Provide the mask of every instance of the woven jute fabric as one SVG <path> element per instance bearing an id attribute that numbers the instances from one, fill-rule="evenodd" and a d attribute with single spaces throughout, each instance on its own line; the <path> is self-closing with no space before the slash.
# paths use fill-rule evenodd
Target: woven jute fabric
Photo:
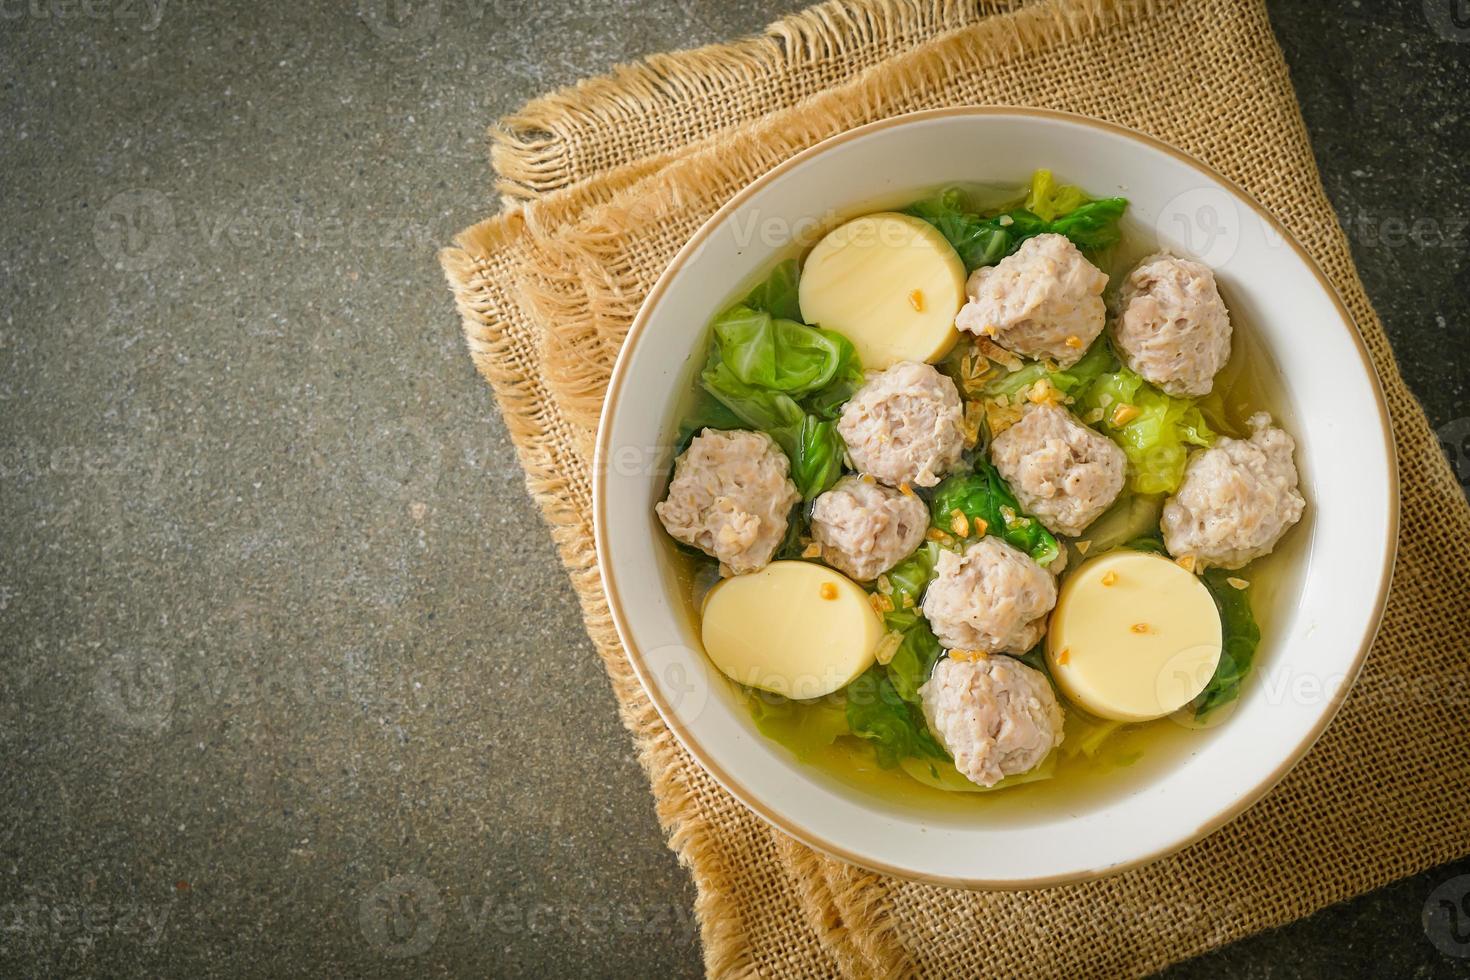
<path id="1" fill-rule="evenodd" d="M 1288 74 L 1261 3 L 1250 0 L 1062 0 L 917 4 L 893 0 L 839 0 L 789 18 L 752 41 L 663 56 L 534 102 L 495 128 L 492 148 L 503 212 L 464 232 L 443 257 L 475 363 L 493 387 L 534 496 L 546 515 L 653 789 L 657 811 L 673 848 L 694 875 L 706 966 L 715 975 L 1111 975 L 1147 972 L 1470 851 L 1470 642 L 1470 512 L 1419 406 L 1405 388 L 1320 183 Z M 591 448 L 605 386 L 622 339 L 649 289 L 682 243 L 737 189 L 805 147 L 860 124 L 918 109 L 966 104 L 1034 105 L 1073 111 L 1134 127 L 1196 154 L 1247 188 L 1305 244 L 1345 299 L 1376 362 L 1392 412 L 1403 487 L 1398 565 L 1384 624 L 1361 678 L 1337 719 L 1299 766 L 1261 802 L 1214 835 L 1154 865 L 1098 881 L 1039 892 L 957 892 L 869 873 L 816 854 L 755 818 L 696 765 L 666 729 L 637 683 L 612 626 L 595 557 L 591 519 Z"/>

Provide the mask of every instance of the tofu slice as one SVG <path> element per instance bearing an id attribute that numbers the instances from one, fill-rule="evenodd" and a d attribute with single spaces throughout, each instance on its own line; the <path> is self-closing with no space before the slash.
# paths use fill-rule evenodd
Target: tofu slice
<path id="1" fill-rule="evenodd" d="M 777 561 L 759 571 L 725 580 L 711 590 L 704 604 L 701 637 L 707 654 L 718 669 L 736 683 L 800 700 L 827 695 L 847 685 L 873 663 L 875 651 L 885 632 L 881 621 L 862 588 L 842 574 L 822 565 L 804 561 Z"/>
<path id="2" fill-rule="evenodd" d="M 1126 722 L 1138 722 L 1163 717 L 1185 706 L 1205 688 L 1217 668 L 1222 648 L 1221 617 L 1207 588 L 1196 576 L 1163 556 L 1119 549 L 1085 563 L 1065 578 L 1047 633 L 1047 659 L 1051 675 L 1064 696 L 1094 716 Z"/>
<path id="3" fill-rule="evenodd" d="M 934 362 L 944 357 L 959 338 L 953 320 L 965 301 L 965 268 L 958 254 L 934 227 L 921 219 L 894 212 L 881 212 L 851 220 L 828 233 L 807 256 L 799 284 L 799 302 L 804 322 L 838 331 L 854 343 L 865 369 L 882 370 L 902 361 Z"/>

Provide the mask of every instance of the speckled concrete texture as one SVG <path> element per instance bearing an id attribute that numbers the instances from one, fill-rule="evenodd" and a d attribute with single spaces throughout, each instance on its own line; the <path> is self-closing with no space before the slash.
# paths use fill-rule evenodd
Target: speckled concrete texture
<path id="1" fill-rule="evenodd" d="M 490 209 L 483 127 L 531 96 L 649 52 L 731 38 L 798 6 L 795 1 L 602 3 L 591 0 L 350 0 L 329 4 L 186 4 L 178 0 L 0 0 L 0 815 L 0 975 L 687 976 L 700 971 L 690 883 L 660 838 L 646 785 L 488 392 L 469 366 L 435 250 Z M 1470 482 L 1469 145 L 1465 115 L 1470 39 L 1433 1 L 1329 7 L 1310 0 L 1272 4 L 1328 185 L 1411 382 Z M 1368 961 L 1395 975 L 1470 976 L 1470 961 L 1439 952 L 1419 924 L 1433 888 L 1470 868 L 1464 861 L 1172 970 L 1176 975 L 1335 975 Z"/>

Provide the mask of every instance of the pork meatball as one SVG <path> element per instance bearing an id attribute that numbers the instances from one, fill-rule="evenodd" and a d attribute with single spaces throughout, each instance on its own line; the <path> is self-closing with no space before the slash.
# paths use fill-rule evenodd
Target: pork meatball
<path id="1" fill-rule="evenodd" d="M 869 375 L 866 382 L 845 405 L 837 425 L 855 467 L 892 486 L 932 486 L 959 461 L 964 445 L 962 402 L 953 382 L 926 363 L 907 361 Z"/>
<path id="2" fill-rule="evenodd" d="M 1271 425 L 1269 416 L 1261 412 L 1248 420 L 1253 432 L 1248 440 L 1220 437 L 1211 448 L 1195 452 L 1187 464 L 1180 489 L 1164 503 L 1161 522 L 1166 549 L 1177 557 L 1193 555 L 1198 567 L 1213 565 L 1233 570 L 1271 552 L 1284 533 L 1301 518 L 1306 503 L 1297 489 L 1298 475 L 1293 461 L 1294 441 L 1287 433 Z"/>
<path id="3" fill-rule="evenodd" d="M 996 656 L 966 661 L 944 658 L 938 661 L 929 680 L 920 689 L 922 708 L 931 731 L 955 760 L 956 769 L 969 780 L 987 788 L 1007 776 L 1024 773 L 1038 766 L 1063 739 L 1063 712 L 1045 675 L 1013 658 Z"/>
<path id="4" fill-rule="evenodd" d="M 929 518 L 927 506 L 919 498 L 879 484 L 852 477 L 846 477 L 816 499 L 811 514 L 812 538 L 821 546 L 823 560 L 858 581 L 872 580 L 912 553 L 923 541 Z"/>
<path id="5" fill-rule="evenodd" d="M 801 497 L 789 476 L 788 459 L 770 436 L 760 432 L 705 429 L 677 459 L 666 499 L 654 508 L 669 535 L 718 559 L 735 574 L 756 571 L 768 564 L 786 532 L 789 512 Z"/>
<path id="6" fill-rule="evenodd" d="M 1214 377 L 1230 358 L 1232 330 L 1227 309 L 1219 293 L 1212 270 L 1197 262 L 1160 253 L 1143 259 L 1127 277 L 1119 292 L 1119 315 L 1113 327 L 1115 345 L 1126 366 L 1173 396 L 1200 397 L 1211 392 Z"/>
<path id="7" fill-rule="evenodd" d="M 934 576 L 925 593 L 921 608 L 939 642 L 946 648 L 987 653 L 1023 653 L 1032 648 L 1045 632 L 1046 618 L 1058 600 L 1054 577 L 1028 556 L 995 536 L 984 536 L 960 554 L 940 549 Z"/>
<path id="8" fill-rule="evenodd" d="M 1069 239 L 1060 234 L 1044 234 L 1026 240 L 1015 253 L 994 266 L 977 268 L 966 285 L 969 300 L 954 320 L 958 328 L 990 339 L 1016 353 L 1036 358 L 1049 357 L 1065 368 L 1076 363 L 1104 328 L 1105 307 L 1102 295 L 1108 281 L 1107 275 L 1087 261 Z"/>
<path id="9" fill-rule="evenodd" d="M 1037 517 L 1051 531 L 1076 537 L 1111 505 L 1124 486 L 1126 463 L 1124 452 L 1113 441 L 1081 423 L 1068 410 L 1051 404 L 1029 405 L 1020 421 L 993 439 L 990 458 L 1027 512 Z"/>

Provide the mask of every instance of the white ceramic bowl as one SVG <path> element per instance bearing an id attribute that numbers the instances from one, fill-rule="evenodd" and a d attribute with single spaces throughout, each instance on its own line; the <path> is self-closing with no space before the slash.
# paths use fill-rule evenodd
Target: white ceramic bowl
<path id="1" fill-rule="evenodd" d="M 1305 754 L 1333 716 L 1366 657 L 1387 596 L 1397 531 L 1397 478 L 1387 412 L 1370 360 L 1346 309 L 1319 269 L 1264 209 L 1228 180 L 1179 151 L 1138 133 L 1078 116 L 1027 109 L 958 107 L 885 120 L 829 139 L 772 170 L 736 195 L 684 247 L 652 290 L 628 336 L 611 381 L 597 444 L 595 520 L 600 562 L 616 626 L 637 673 L 666 721 L 699 763 L 757 814 L 813 847 L 868 868 L 942 884 L 987 888 L 1036 887 L 1109 874 L 1156 859 L 1210 833 L 1254 803 Z M 1189 735 L 1188 749 L 1120 792 L 1029 815 L 1010 806 L 1005 819 L 990 819 L 984 806 L 932 808 L 861 792 L 795 760 L 785 749 L 758 734 L 734 689 L 704 658 L 667 539 L 652 510 L 664 493 L 680 406 L 702 361 L 708 320 L 801 238 L 839 218 L 909 201 L 938 186 L 961 181 L 1020 186 L 1042 166 L 1100 196 L 1117 193 L 1130 198 L 1130 220 L 1171 250 L 1214 266 L 1234 313 L 1250 324 L 1286 381 L 1273 407 L 1294 438 L 1309 512 L 1289 538 L 1292 566 L 1239 705 L 1223 725 Z"/>

